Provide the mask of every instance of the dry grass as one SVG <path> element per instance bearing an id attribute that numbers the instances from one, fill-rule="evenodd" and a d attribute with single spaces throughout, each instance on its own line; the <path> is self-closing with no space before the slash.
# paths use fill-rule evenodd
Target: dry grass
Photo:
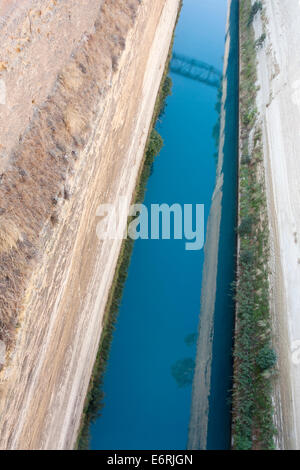
<path id="1" fill-rule="evenodd" d="M 52 94 L 38 111 L 10 158 L 11 166 L 3 173 L 0 184 L 0 294 L 0 338 L 8 344 L 12 343 L 21 312 L 26 289 L 36 256 L 46 240 L 41 240 L 41 233 L 45 237 L 49 237 L 60 219 L 58 209 L 53 205 L 53 201 L 61 192 L 61 188 L 68 183 L 69 169 L 80 156 L 80 152 L 86 144 L 89 136 L 89 128 L 100 108 L 99 102 L 109 88 L 112 74 L 117 67 L 124 47 L 128 31 L 133 25 L 136 11 L 139 5 L 139 0 L 131 0 L 129 4 L 127 0 L 103 0 L 100 14 L 95 23 L 95 32 L 75 50 L 70 61 L 60 73 Z M 0 62 L 1 69 L 5 70 L 6 65 Z"/>
<path id="2" fill-rule="evenodd" d="M 64 71 L 60 78 L 60 79 L 63 84 L 65 88 L 75 91 L 77 91 L 82 87 L 84 80 L 83 69 L 81 69 L 77 65 L 77 64 L 72 62 L 72 63 L 67 66 Z"/>
<path id="3" fill-rule="evenodd" d="M 0 61 L 0 72 L 8 70 L 7 69 L 7 63 L 6 63 L 2 61 Z"/>
<path id="4" fill-rule="evenodd" d="M 81 135 L 85 130 L 87 126 L 86 121 L 84 117 L 76 107 L 72 105 L 69 105 L 66 110 L 65 113 L 64 118 L 65 124 L 68 130 L 71 135 L 76 137 Z"/>
<path id="5" fill-rule="evenodd" d="M 0 254 L 6 253 L 12 250 L 17 248 L 18 241 L 22 241 L 22 236 L 20 231 L 13 220 L 9 218 L 5 218 L 2 214 L 0 217 Z"/>

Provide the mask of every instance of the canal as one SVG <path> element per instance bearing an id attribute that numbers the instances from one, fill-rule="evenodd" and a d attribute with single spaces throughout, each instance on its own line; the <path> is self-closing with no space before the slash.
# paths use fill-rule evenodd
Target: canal
<path id="1" fill-rule="evenodd" d="M 157 449 L 166 450 L 187 448 L 192 397 L 193 370 L 196 358 L 203 267 L 204 263 L 204 250 L 190 251 L 185 250 L 185 240 L 137 240 L 134 248 L 104 382 L 105 404 L 100 417 L 91 427 L 91 448 L 108 450 Z M 218 90 L 211 86 L 172 73 L 173 86 L 172 94 L 168 99 L 165 115 L 157 125 L 157 129 L 164 139 L 164 146 L 159 156 L 155 161 L 152 174 L 148 182 L 145 203 L 148 208 L 152 204 L 205 204 L 205 227 L 211 208 L 216 178 L 216 147 L 212 132 L 219 116 L 215 108 L 218 97 Z M 228 448 L 230 444 L 230 404 L 228 400 L 231 372 L 231 350 L 233 311 L 230 287 L 234 270 L 234 224 L 235 212 L 234 191 L 227 190 L 226 197 L 229 202 L 230 218 L 226 221 L 222 220 L 224 236 L 221 251 L 228 245 L 226 265 L 218 272 L 218 285 L 224 284 L 216 301 L 216 327 L 213 346 L 212 371 L 207 448 Z M 227 0 L 185 0 L 176 31 L 174 52 L 201 61 L 223 70 L 224 41 L 227 12 Z M 236 164 L 234 151 L 226 169 L 233 189 L 236 182 Z M 222 369 L 224 353 L 226 370 Z M 219 276 L 227 276 L 224 283 Z M 232 146 L 237 144 L 233 137 Z"/>

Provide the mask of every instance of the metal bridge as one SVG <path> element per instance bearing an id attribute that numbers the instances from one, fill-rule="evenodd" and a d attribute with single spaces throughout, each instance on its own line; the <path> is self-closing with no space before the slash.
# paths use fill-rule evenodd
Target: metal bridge
<path id="1" fill-rule="evenodd" d="M 174 53 L 171 61 L 170 68 L 171 72 L 200 82 L 216 88 L 219 88 L 222 76 L 222 74 L 219 70 L 212 66 L 203 62 L 190 58 L 180 54 Z"/>

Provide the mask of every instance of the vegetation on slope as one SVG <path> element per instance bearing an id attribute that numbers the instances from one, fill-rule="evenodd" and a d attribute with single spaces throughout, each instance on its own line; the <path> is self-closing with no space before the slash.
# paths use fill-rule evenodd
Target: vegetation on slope
<path id="1" fill-rule="evenodd" d="M 215 143 L 215 147 L 217 150 L 214 155 L 214 157 L 217 163 L 218 157 L 218 151 L 220 142 L 221 122 L 221 108 L 222 104 L 223 86 L 223 77 L 220 81 L 220 84 L 218 89 L 217 100 L 215 107 L 215 111 L 217 112 L 217 119 L 216 123 L 213 128 L 213 132 L 212 135 Z"/>
<path id="2" fill-rule="evenodd" d="M 242 155 L 240 164 L 239 213 L 240 223 L 238 229 L 239 240 L 238 271 L 236 290 L 237 313 L 234 358 L 233 423 L 233 448 L 237 450 L 258 449 L 273 449 L 275 432 L 273 420 L 272 385 L 275 373 L 276 355 L 272 347 L 271 320 L 269 302 L 269 272 L 268 268 L 269 252 L 269 230 L 265 190 L 261 128 L 256 107 L 257 82 L 256 55 L 257 45 L 252 24 L 254 17 L 262 8 L 262 2 L 256 2 L 252 5 L 250 0 L 240 0 L 240 58 L 241 62 L 240 79 L 240 118 L 242 149 Z"/>
<path id="3" fill-rule="evenodd" d="M 123 53 L 124 49 L 124 40 L 134 23 L 139 0 L 103 0 L 97 16 L 93 33 L 76 50 L 66 65 L 62 68 L 53 88 L 42 105 L 37 107 L 28 127 L 20 137 L 14 148 L 7 155 L 9 164 L 0 173 L 0 340 L 5 343 L 7 355 L 5 364 L 0 365 L 0 369 L 8 366 L 14 354 L 17 329 L 22 323 L 26 307 L 25 302 L 27 289 L 31 281 L 34 270 L 39 266 L 45 245 L 50 240 L 54 240 L 52 229 L 61 221 L 61 211 L 65 201 L 71 197 L 67 188 L 69 176 L 74 172 L 77 159 L 87 144 L 91 133 L 91 125 L 99 108 L 99 104 L 108 91 L 111 78 L 110 62 L 115 68 Z M 122 22 L 115 21 L 122 10 Z M 99 79 L 103 85 L 100 96 Z"/>
<path id="4" fill-rule="evenodd" d="M 83 413 L 83 422 L 78 441 L 78 448 L 82 450 L 89 447 L 90 433 L 90 426 L 99 416 L 104 404 L 103 380 L 107 362 L 109 358 L 109 353 L 119 309 L 130 263 L 134 242 L 129 236 L 123 243 L 120 254 L 114 281 L 109 296 L 105 312 L 103 330 L 99 348 L 87 396 Z M 152 127 L 149 137 L 147 147 L 145 154 L 143 167 L 136 190 L 135 203 L 143 202 L 146 189 L 147 182 L 150 175 L 154 159 L 159 153 L 163 145 L 163 140 L 157 131 Z M 165 102 L 161 102 L 159 109 L 161 110 Z"/>
<path id="5" fill-rule="evenodd" d="M 104 403 L 103 381 L 116 322 L 130 263 L 134 242 L 132 239 L 128 238 L 123 243 L 121 249 L 113 283 L 110 292 L 105 311 L 103 329 L 97 356 L 94 367 L 85 403 L 81 425 L 76 448 L 82 450 L 89 448 L 90 434 L 90 426 L 100 416 Z M 154 127 L 158 119 L 162 117 L 165 111 L 167 98 L 171 93 L 172 85 L 172 81 L 169 75 L 169 66 L 172 55 L 174 36 L 173 36 L 165 68 L 154 110 L 143 162 L 135 193 L 133 199 L 135 203 L 143 202 L 145 194 L 147 182 L 151 174 L 153 163 L 155 158 L 159 153 L 163 145 L 163 141 L 161 137 Z M 181 3 L 177 19 L 178 20 L 182 4 Z"/>

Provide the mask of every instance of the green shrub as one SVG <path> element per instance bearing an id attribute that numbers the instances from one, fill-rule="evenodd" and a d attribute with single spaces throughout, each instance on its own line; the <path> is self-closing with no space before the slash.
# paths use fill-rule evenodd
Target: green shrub
<path id="1" fill-rule="evenodd" d="M 167 75 L 163 83 L 163 85 L 160 94 L 160 106 L 159 113 L 158 117 L 160 118 L 164 115 L 166 107 L 166 98 L 172 94 L 172 89 L 173 83 L 171 77 L 168 75 Z"/>
<path id="2" fill-rule="evenodd" d="M 248 249 L 249 250 L 245 250 L 241 251 L 240 255 L 240 259 L 241 263 L 245 265 L 249 265 L 254 261 L 255 257 L 254 253 L 252 250 Z"/>
<path id="3" fill-rule="evenodd" d="M 251 450 L 252 448 L 252 440 L 244 437 L 242 436 L 237 436 L 236 439 L 235 444 L 236 450 Z"/>
<path id="4" fill-rule="evenodd" d="M 158 155 L 163 145 L 163 140 L 159 133 L 154 129 L 152 129 L 150 136 L 148 147 L 146 153 L 146 158 L 152 161 L 154 157 Z"/>
<path id="5" fill-rule="evenodd" d="M 262 11 L 263 7 L 263 6 L 261 1 L 255 1 L 255 2 L 252 6 L 249 17 L 248 22 L 248 26 L 250 26 L 251 25 L 256 14 L 260 11 Z"/>
<path id="6" fill-rule="evenodd" d="M 243 218 L 238 228 L 238 233 L 242 236 L 251 234 L 252 230 L 252 227 L 254 223 L 254 219 L 253 216 L 248 216 Z"/>
<path id="7" fill-rule="evenodd" d="M 262 33 L 260 37 L 255 41 L 255 45 L 257 49 L 258 48 L 262 47 L 265 41 L 266 37 L 266 33 L 264 33 L 266 32 Z"/>
<path id="8" fill-rule="evenodd" d="M 271 345 L 265 345 L 259 352 L 257 356 L 256 361 L 257 366 L 262 370 L 260 371 L 264 371 L 271 368 L 275 366 L 277 361 L 277 357 L 275 351 L 269 346 Z"/>
<path id="9" fill-rule="evenodd" d="M 247 155 L 243 155 L 241 159 L 241 163 L 245 165 L 249 165 L 251 163 L 251 159 L 250 155 L 246 154 Z"/>
<path id="10" fill-rule="evenodd" d="M 257 111 L 255 108 L 251 109 L 250 106 L 248 110 L 243 113 L 242 118 L 243 124 L 247 127 L 252 127 L 252 126 L 254 123 L 256 117 Z"/>

